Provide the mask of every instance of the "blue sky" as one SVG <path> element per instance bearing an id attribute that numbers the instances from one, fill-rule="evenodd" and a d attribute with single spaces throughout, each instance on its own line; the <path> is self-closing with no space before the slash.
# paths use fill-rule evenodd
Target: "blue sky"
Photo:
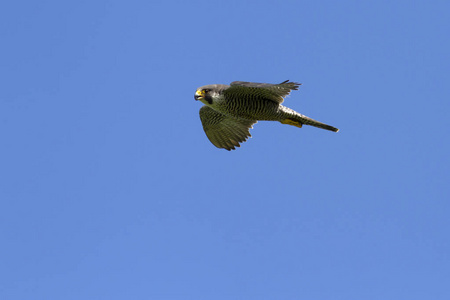
<path id="1" fill-rule="evenodd" d="M 450 57 L 449 1 L 131 1 L 5 1 L 0 4 L 0 83 L 0 241 L 0 299 L 446 299 L 450 299 L 449 141 Z M 305 115 L 341 128 L 338 134 L 306 126 L 302 129 L 273 122 L 259 122 L 251 132 L 253 137 L 233 152 L 215 148 L 205 136 L 197 113 L 202 104 L 192 99 L 196 88 L 209 83 L 228 83 L 235 80 L 276 83 L 289 79 L 303 83 L 284 103 Z"/>

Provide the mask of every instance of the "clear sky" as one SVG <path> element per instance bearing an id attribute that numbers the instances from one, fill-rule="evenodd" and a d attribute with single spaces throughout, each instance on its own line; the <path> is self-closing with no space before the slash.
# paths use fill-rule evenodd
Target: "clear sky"
<path id="1" fill-rule="evenodd" d="M 0 7 L 0 299 L 217 299 L 346 299 L 450 299 L 450 103 L 450 1 L 96 1 L 23 1 L 3 1 Z M 193 98 L 197 86 L 238 80 L 275 83 L 289 79 L 304 84 L 286 99 L 285 104 L 306 115 L 340 128 L 339 134 L 306 126 L 301 129 L 276 122 L 259 122 L 251 132 L 253 137 L 233 152 L 215 148 L 204 135 L 198 113 L 202 104 Z"/>

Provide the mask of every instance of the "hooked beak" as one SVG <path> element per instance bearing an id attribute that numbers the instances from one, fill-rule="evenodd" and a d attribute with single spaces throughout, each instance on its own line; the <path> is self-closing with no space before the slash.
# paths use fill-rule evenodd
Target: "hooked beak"
<path id="1" fill-rule="evenodd" d="M 199 90 L 198 89 L 195 93 L 194 98 L 196 100 L 202 100 L 204 95 L 203 91 Z"/>

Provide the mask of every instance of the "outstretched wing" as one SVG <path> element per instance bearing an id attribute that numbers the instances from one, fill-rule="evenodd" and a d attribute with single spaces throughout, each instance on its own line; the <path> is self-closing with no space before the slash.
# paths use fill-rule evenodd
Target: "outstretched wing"
<path id="1" fill-rule="evenodd" d="M 207 106 L 203 106 L 200 110 L 200 118 L 205 132 L 208 138 L 216 147 L 228 150 L 233 150 L 237 147 L 240 147 L 240 143 L 245 142 L 251 135 L 249 131 L 257 121 L 253 120 L 240 119 L 227 116 Z"/>
<path id="2" fill-rule="evenodd" d="M 224 91 L 224 93 L 234 97 L 247 98 L 254 97 L 251 99 L 268 99 L 274 101 L 279 104 L 283 103 L 285 97 L 290 94 L 291 90 L 297 90 L 301 83 L 291 82 L 287 80 L 279 84 L 257 83 L 251 82 L 235 81 L 231 83 L 229 88 Z"/>

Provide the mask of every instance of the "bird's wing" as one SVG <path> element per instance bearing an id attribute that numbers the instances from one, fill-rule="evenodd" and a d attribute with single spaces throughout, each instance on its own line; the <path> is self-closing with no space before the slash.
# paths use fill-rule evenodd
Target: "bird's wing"
<path id="1" fill-rule="evenodd" d="M 228 150 L 233 150 L 237 147 L 240 147 L 240 143 L 245 142 L 251 135 L 249 131 L 257 121 L 253 120 L 240 119 L 227 116 L 207 106 L 203 106 L 200 110 L 200 118 L 205 132 L 208 138 L 216 147 Z"/>
<path id="2" fill-rule="evenodd" d="M 285 97 L 290 94 L 290 90 L 297 90 L 301 83 L 291 82 L 287 80 L 279 84 L 257 83 L 251 82 L 235 81 L 231 83 L 229 88 L 223 92 L 233 96 L 238 97 L 253 97 L 253 99 L 268 99 L 274 101 L 279 104 L 283 103 Z"/>

